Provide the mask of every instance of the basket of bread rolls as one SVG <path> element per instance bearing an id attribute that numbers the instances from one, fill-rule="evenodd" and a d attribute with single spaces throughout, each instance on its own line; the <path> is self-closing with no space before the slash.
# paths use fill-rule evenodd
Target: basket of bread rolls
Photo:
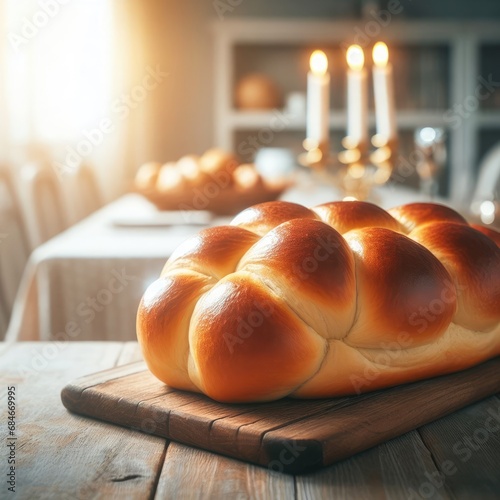
<path id="1" fill-rule="evenodd" d="M 256 169 L 254 164 L 240 163 L 234 154 L 213 147 L 200 156 L 194 155 L 187 155 L 174 162 L 161 163 L 157 162 L 148 162 L 140 167 L 134 180 L 135 190 L 143 195 L 161 210 L 207 210 L 220 215 L 232 215 L 253 204 L 275 200 L 290 184 L 285 182 L 273 183 L 263 178 Z"/>

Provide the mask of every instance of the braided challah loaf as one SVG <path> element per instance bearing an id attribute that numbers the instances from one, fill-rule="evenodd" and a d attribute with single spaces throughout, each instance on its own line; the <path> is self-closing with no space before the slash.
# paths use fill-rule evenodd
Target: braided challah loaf
<path id="1" fill-rule="evenodd" d="M 354 394 L 461 370 L 500 354 L 500 250 L 493 238 L 469 226 L 461 216 L 449 208 L 433 204 L 410 204 L 386 211 L 370 203 L 354 202 L 332 202 L 310 209 L 288 202 L 269 202 L 243 210 L 229 225 L 204 229 L 179 247 L 167 262 L 160 278 L 147 289 L 138 310 L 137 331 L 145 360 L 153 374 L 171 387 L 203 393 L 222 402 L 268 401 L 284 397 L 320 398 Z"/>

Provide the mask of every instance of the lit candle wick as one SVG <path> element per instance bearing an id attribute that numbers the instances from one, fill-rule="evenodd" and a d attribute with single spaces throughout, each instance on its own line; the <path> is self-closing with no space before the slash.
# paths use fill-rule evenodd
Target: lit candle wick
<path id="1" fill-rule="evenodd" d="M 383 42 L 378 42 L 374 45 L 372 54 L 374 63 L 377 67 L 383 68 L 387 66 L 389 57 L 387 45 Z"/>
<path id="2" fill-rule="evenodd" d="M 314 75 L 321 76 L 325 75 L 327 71 L 328 67 L 328 60 L 324 52 L 320 50 L 316 50 L 311 54 L 310 61 L 310 67 L 311 71 Z"/>
<path id="3" fill-rule="evenodd" d="M 364 54 L 362 48 L 358 45 L 353 45 L 348 48 L 346 58 L 347 56 L 347 62 L 350 68 L 355 71 L 359 71 L 363 69 L 364 63 Z"/>

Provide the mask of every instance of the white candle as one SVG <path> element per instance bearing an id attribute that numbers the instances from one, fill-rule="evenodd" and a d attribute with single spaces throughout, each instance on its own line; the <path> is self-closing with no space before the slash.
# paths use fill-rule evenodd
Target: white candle
<path id="1" fill-rule="evenodd" d="M 308 72 L 307 83 L 307 139 L 318 144 L 328 144 L 329 138 L 329 111 L 330 75 L 327 71 L 328 67 L 328 61 L 326 55 L 321 51 L 317 50 L 312 53 L 310 60 L 310 71 Z"/>
<path id="2" fill-rule="evenodd" d="M 377 42 L 373 49 L 373 63 L 374 61 L 373 76 L 377 134 L 383 139 L 388 140 L 396 138 L 397 134 L 392 71 L 392 67 L 388 60 L 388 49 L 385 43 L 381 42 Z"/>
<path id="3" fill-rule="evenodd" d="M 349 68 L 347 76 L 347 135 L 350 141 L 356 145 L 363 144 L 368 141 L 368 102 L 367 73 L 364 67 L 364 54 L 362 48 L 358 45 L 352 45 L 347 52 L 347 61 Z"/>

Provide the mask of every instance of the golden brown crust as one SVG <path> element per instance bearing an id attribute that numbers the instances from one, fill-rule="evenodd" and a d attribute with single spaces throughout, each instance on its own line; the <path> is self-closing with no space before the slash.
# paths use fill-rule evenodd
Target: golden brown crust
<path id="1" fill-rule="evenodd" d="M 356 288 L 353 256 L 346 242 L 339 233 L 325 223 L 310 219 L 294 219 L 280 225 L 268 233 L 249 250 L 241 261 L 238 269 L 252 272 L 257 275 L 288 303 L 290 308 L 323 337 L 342 338 L 351 326 L 354 318 Z"/>
<path id="2" fill-rule="evenodd" d="M 402 332 L 407 332 L 413 340 L 414 345 L 421 345 L 431 342 L 441 334 L 449 324 L 456 308 L 455 290 L 448 272 L 430 251 L 403 235 L 384 228 L 367 228 L 353 231 L 344 235 L 356 258 L 357 308 L 357 318 L 345 341 L 357 347 L 378 347 L 384 342 L 389 342 Z"/>
<path id="3" fill-rule="evenodd" d="M 464 224 L 468 224 L 462 216 L 452 209 L 443 205 L 431 203 L 411 203 L 387 210 L 405 229 L 408 234 L 415 228 L 423 224 L 440 221 L 446 221 Z"/>
<path id="4" fill-rule="evenodd" d="M 296 317 L 282 300 L 274 295 L 260 282 L 251 275 L 240 272 L 226 277 L 210 290 L 199 302 L 193 316 L 190 335 L 191 350 L 194 362 L 202 377 L 202 388 L 205 393 L 217 401 L 232 402 L 265 401 L 279 398 L 288 394 L 306 378 L 314 374 L 318 368 L 324 355 L 325 341 Z"/>
<path id="5" fill-rule="evenodd" d="M 497 246 L 500 246 L 500 232 L 497 231 L 491 228 L 487 227 L 477 224 L 471 224 L 471 227 L 487 236 L 497 244 Z"/>
<path id="6" fill-rule="evenodd" d="M 464 369 L 500 354 L 500 250 L 493 239 L 467 225 L 457 213 L 440 205 L 414 204 L 392 210 L 399 222 L 367 203 L 326 204 L 313 210 L 291 203 L 279 202 L 259 205 L 243 211 L 229 226 L 206 229 L 186 242 L 169 259 L 160 278 L 146 291 L 137 315 L 138 338 L 148 365 L 157 378 L 177 388 L 198 391 L 223 402 L 267 401 L 289 395 L 304 398 L 329 397 L 364 392 Z M 354 228 L 342 235 L 330 225 L 343 229 Z"/>
<path id="7" fill-rule="evenodd" d="M 371 203 L 359 201 L 351 201 L 349 202 L 333 202 L 327 203 L 314 207 L 313 210 L 322 220 L 343 234 L 351 230 L 366 227 L 382 227 L 396 231 L 401 231 L 402 229 L 397 221 L 383 209 Z"/>
<path id="8" fill-rule="evenodd" d="M 161 274 L 163 276 L 175 269 L 188 269 L 212 276 L 218 279 L 234 271 L 240 259 L 251 246 L 260 239 L 257 235 L 240 227 L 230 226 L 218 226 L 205 229 L 187 240 L 179 246 L 168 260 Z"/>
<path id="9" fill-rule="evenodd" d="M 411 338 L 407 335 L 401 334 L 391 342 L 384 344 L 380 349 L 359 349 L 337 340 L 330 341 L 328 350 L 320 370 L 304 384 L 296 389 L 290 396 L 301 398 L 323 398 L 363 393 L 466 369 L 500 354 L 500 325 L 493 331 L 486 333 L 475 332 L 451 323 L 444 333 L 431 344 L 418 347 L 413 345 Z"/>
<path id="10" fill-rule="evenodd" d="M 500 250 L 491 239 L 467 225 L 445 222 L 436 223 L 423 225 L 410 233 L 410 238 L 425 245 L 443 264 L 450 274 L 457 290 L 458 308 L 453 320 L 457 324 L 473 330 L 487 330 L 493 328 L 500 320 Z"/>
<path id="11" fill-rule="evenodd" d="M 180 389 L 191 390 L 197 389 L 188 376 L 187 363 L 189 350 L 188 339 L 188 332 L 191 315 L 199 298 L 214 282 L 211 278 L 192 272 L 187 272 L 182 274 L 174 274 L 156 281 L 147 289 L 140 303 L 137 316 L 137 334 L 144 358 L 153 374 L 167 384 Z"/>
<path id="12" fill-rule="evenodd" d="M 242 227 L 259 235 L 262 236 L 280 224 L 289 220 L 303 218 L 318 219 L 318 216 L 312 211 L 301 205 L 289 202 L 278 201 L 268 202 L 259 204 L 242 211 L 232 220 L 231 225 Z"/>

